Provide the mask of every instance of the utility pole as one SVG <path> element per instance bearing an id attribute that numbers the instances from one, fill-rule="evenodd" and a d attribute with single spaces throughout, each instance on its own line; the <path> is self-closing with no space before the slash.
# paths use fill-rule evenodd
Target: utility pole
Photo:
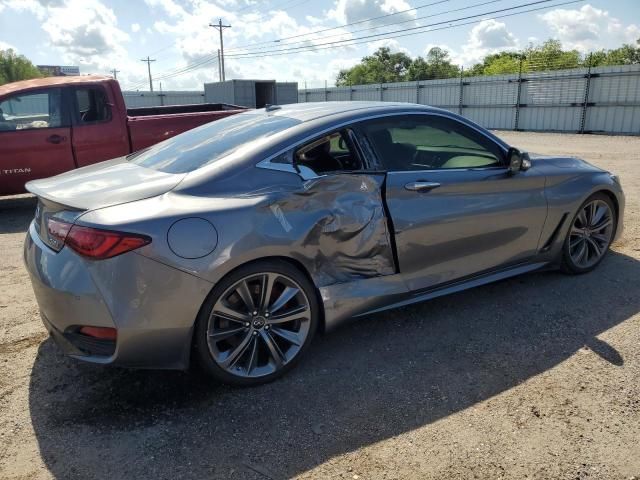
<path id="1" fill-rule="evenodd" d="M 114 69 L 110 71 L 113 75 L 114 79 L 117 80 L 117 73 L 121 72 L 120 71 L 114 68 Z"/>
<path id="2" fill-rule="evenodd" d="M 220 49 L 217 50 L 218 61 L 218 65 L 219 81 L 221 82 L 223 81 L 222 76 L 221 60 L 221 56 Z"/>
<path id="3" fill-rule="evenodd" d="M 149 81 L 150 91 L 153 92 L 153 87 L 151 71 L 150 67 L 150 63 L 156 61 L 155 59 L 150 59 L 149 55 L 146 59 L 141 59 L 142 62 L 146 62 L 148 66 L 148 71 Z"/>
<path id="4" fill-rule="evenodd" d="M 225 74 L 224 57 L 223 34 L 223 30 L 226 28 L 231 28 L 231 25 L 223 25 L 222 21 L 220 18 L 218 24 L 209 24 L 210 27 L 216 28 L 219 32 L 220 39 L 220 43 L 221 75 L 222 81 L 225 81 Z"/>

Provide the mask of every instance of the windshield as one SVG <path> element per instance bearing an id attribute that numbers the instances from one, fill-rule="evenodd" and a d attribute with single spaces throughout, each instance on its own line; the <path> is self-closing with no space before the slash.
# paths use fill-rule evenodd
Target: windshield
<path id="1" fill-rule="evenodd" d="M 279 116 L 269 116 L 252 112 L 235 115 L 209 123 L 171 138 L 149 148 L 129 156 L 128 160 L 134 164 L 168 173 L 187 173 L 217 161 L 251 142 L 257 141 L 297 125 L 300 121 L 292 118 Z"/>

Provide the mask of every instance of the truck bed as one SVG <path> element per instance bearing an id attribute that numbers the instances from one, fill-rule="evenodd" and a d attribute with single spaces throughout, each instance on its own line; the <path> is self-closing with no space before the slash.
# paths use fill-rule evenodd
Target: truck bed
<path id="1" fill-rule="evenodd" d="M 196 127 L 246 110 L 246 108 L 225 104 L 197 104 L 193 105 L 155 107 L 147 107 L 127 110 L 127 121 L 132 152 L 142 149 Z"/>
<path id="2" fill-rule="evenodd" d="M 177 105 L 130 108 L 127 109 L 127 115 L 130 117 L 136 117 L 156 115 L 176 114 L 183 113 L 216 112 L 219 112 L 231 110 L 244 110 L 245 107 L 230 104 L 218 103 L 208 103 L 204 104 L 199 104 Z"/>

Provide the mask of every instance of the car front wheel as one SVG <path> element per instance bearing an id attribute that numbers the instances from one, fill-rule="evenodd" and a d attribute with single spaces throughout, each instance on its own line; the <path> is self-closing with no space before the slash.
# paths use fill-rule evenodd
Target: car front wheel
<path id="1" fill-rule="evenodd" d="M 260 261 L 239 268 L 223 279 L 213 290 L 200 312 L 195 331 L 195 344 L 200 363 L 206 372 L 225 383 L 241 386 L 250 386 L 268 382 L 282 375 L 296 364 L 309 345 L 317 327 L 319 315 L 318 302 L 313 285 L 305 275 L 292 265 L 285 262 L 269 261 Z"/>
<path id="2" fill-rule="evenodd" d="M 602 261 L 612 242 L 617 226 L 617 219 L 613 202 L 606 194 L 596 193 L 586 200 L 575 215 L 563 246 L 562 268 L 566 273 L 579 274 L 591 271 Z"/>

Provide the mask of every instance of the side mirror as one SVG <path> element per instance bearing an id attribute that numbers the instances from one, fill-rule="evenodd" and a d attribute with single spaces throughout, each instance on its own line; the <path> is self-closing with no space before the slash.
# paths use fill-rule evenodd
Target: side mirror
<path id="1" fill-rule="evenodd" d="M 530 159 L 528 153 L 521 151 L 515 148 L 511 147 L 507 153 L 508 169 L 509 173 L 513 175 L 521 171 L 527 170 L 531 165 Z"/>

